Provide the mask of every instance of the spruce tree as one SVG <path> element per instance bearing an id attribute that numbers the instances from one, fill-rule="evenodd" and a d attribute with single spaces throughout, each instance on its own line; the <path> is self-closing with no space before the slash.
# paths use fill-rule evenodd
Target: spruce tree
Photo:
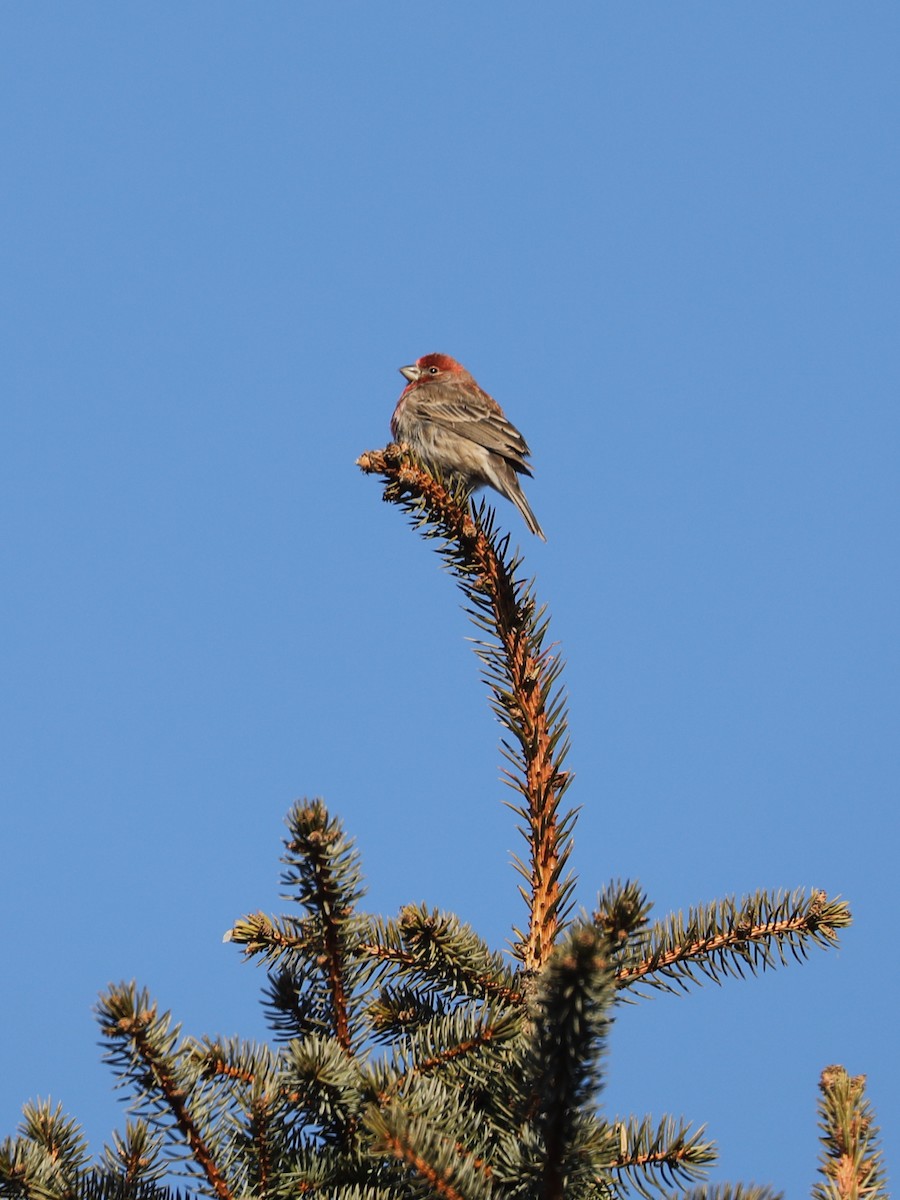
<path id="1" fill-rule="evenodd" d="M 506 957 L 451 913 L 409 904 L 394 918 L 375 917 L 361 907 L 365 892 L 359 854 L 340 822 L 319 799 L 295 803 L 288 814 L 281 877 L 291 908 L 283 917 L 254 912 L 235 923 L 225 938 L 268 969 L 264 1003 L 273 1045 L 190 1037 L 135 983 L 110 986 L 96 1008 L 107 1061 L 130 1098 L 133 1120 L 93 1159 L 77 1123 L 50 1102 L 26 1105 L 18 1134 L 0 1145 L 0 1194 L 25 1200 L 173 1200 L 173 1176 L 184 1175 L 187 1196 L 344 1199 L 575 1200 L 661 1194 L 695 1200 L 763 1200 L 779 1194 L 765 1187 L 703 1184 L 716 1150 L 703 1131 L 665 1116 L 615 1117 L 604 1109 L 604 1051 L 618 1003 L 626 998 L 757 973 L 834 945 L 851 918 L 846 903 L 815 890 L 733 897 L 653 921 L 650 900 L 635 882 L 611 882 L 602 889 L 591 912 L 574 912 L 576 880 L 568 867 L 576 812 L 563 806 L 568 792 L 566 710 L 559 658 L 547 641 L 548 617 L 522 572 L 522 561 L 484 503 L 475 509 L 394 445 L 359 458 L 361 470 L 384 478 L 385 494 L 436 547 L 464 594 L 493 710 L 503 730 L 502 748 L 525 852 L 515 862 L 526 914 Z M 820 1078 L 821 1180 L 812 1190 L 814 1200 L 887 1197 L 877 1135 L 862 1078 L 829 1066 Z"/>

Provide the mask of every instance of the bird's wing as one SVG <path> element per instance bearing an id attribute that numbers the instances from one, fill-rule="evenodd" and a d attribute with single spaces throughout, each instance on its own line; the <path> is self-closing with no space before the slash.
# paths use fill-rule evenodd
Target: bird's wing
<path id="1" fill-rule="evenodd" d="M 523 436 L 508 420 L 494 400 L 484 391 L 470 392 L 465 386 L 445 386 L 417 396 L 417 404 L 422 417 L 507 459 L 516 470 L 531 475 L 531 470 L 526 460 L 530 450 Z"/>

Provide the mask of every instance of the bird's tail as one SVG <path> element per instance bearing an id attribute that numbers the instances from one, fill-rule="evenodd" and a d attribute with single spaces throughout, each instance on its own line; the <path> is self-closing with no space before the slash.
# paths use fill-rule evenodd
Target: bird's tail
<path id="1" fill-rule="evenodd" d="M 546 537 L 525 496 L 518 479 L 514 476 L 507 494 L 519 510 L 532 534 L 536 535 L 542 540 L 546 542 Z"/>

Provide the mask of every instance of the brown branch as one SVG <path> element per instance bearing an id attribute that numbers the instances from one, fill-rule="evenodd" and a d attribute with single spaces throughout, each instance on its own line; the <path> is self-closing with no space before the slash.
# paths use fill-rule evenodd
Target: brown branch
<path id="1" fill-rule="evenodd" d="M 238 1081 L 251 1087 L 256 1077 L 255 1073 L 232 1065 L 219 1055 L 207 1060 L 205 1064 L 204 1073 Z"/>
<path id="2" fill-rule="evenodd" d="M 726 932 L 675 945 L 632 966 L 620 966 L 615 972 L 615 987 L 624 988 L 653 973 L 665 970 L 680 962 L 703 957 L 748 943 L 763 943 L 793 934 L 809 932 L 814 925 L 817 933 L 830 940 L 836 940 L 836 934 L 810 914 L 803 913 L 778 921 L 771 921 L 754 924 L 741 924 Z"/>
<path id="3" fill-rule="evenodd" d="M 401 951 L 378 943 L 362 943 L 355 948 L 357 953 L 386 962 L 401 964 L 411 967 L 417 965 L 415 956 L 405 951 Z"/>
<path id="4" fill-rule="evenodd" d="M 465 1200 L 464 1194 L 459 1191 L 447 1176 L 447 1172 L 440 1172 L 429 1162 L 416 1152 L 411 1146 L 386 1128 L 381 1135 L 386 1150 L 396 1158 L 413 1168 L 428 1184 L 433 1194 L 446 1200 Z"/>
<path id="5" fill-rule="evenodd" d="M 246 958 L 272 949 L 301 951 L 309 945 L 309 938 L 305 935 L 290 935 L 282 932 L 265 913 L 258 912 L 241 919 L 224 935 L 223 941 L 242 946 Z"/>
<path id="6" fill-rule="evenodd" d="M 664 1150 L 632 1155 L 620 1156 L 610 1162 L 610 1168 L 620 1170 L 632 1168 L 654 1166 L 670 1166 L 679 1164 L 684 1161 L 690 1161 L 692 1147 L 681 1147 L 678 1151 Z"/>
<path id="7" fill-rule="evenodd" d="M 263 1095 L 254 1099 L 252 1103 L 251 1133 L 253 1142 L 256 1148 L 256 1154 L 259 1171 L 259 1194 L 266 1197 L 269 1193 L 272 1174 L 272 1155 L 269 1138 L 270 1118 L 269 1096 Z"/>
<path id="8" fill-rule="evenodd" d="M 493 1037 L 493 1031 L 487 1030 L 484 1035 L 453 1046 L 438 1054 L 416 1062 L 410 1070 L 398 1074 L 391 1082 L 389 1087 L 379 1090 L 375 1095 L 378 1104 L 383 1107 L 390 1103 L 404 1087 L 409 1079 L 420 1076 L 474 1052 L 490 1042 Z"/>
<path id="9" fill-rule="evenodd" d="M 382 961 L 400 964 L 414 969 L 419 964 L 415 955 L 376 943 L 362 943 L 354 948 L 356 953 Z M 487 975 L 470 975 L 470 980 L 488 996 L 504 1001 L 517 1007 L 525 1002 L 525 993 L 498 983 Z"/>
<path id="10" fill-rule="evenodd" d="M 193 1156 L 203 1170 L 210 1185 L 220 1200 L 231 1200 L 231 1192 L 225 1179 L 219 1170 L 212 1153 L 194 1121 L 187 1106 L 184 1091 L 176 1082 L 166 1065 L 164 1059 L 154 1051 L 147 1036 L 147 1028 L 155 1018 L 155 1008 L 132 1017 L 122 1017 L 116 1023 L 116 1027 L 132 1041 L 136 1051 L 149 1068 L 176 1121 L 177 1126 L 187 1141 Z"/>
<path id="11" fill-rule="evenodd" d="M 330 872 L 327 867 L 327 857 L 319 852 L 325 840 L 324 831 L 312 829 L 289 844 L 289 849 L 303 855 L 311 865 L 315 876 L 317 899 L 315 907 L 322 923 L 323 949 L 320 965 L 324 970 L 331 996 L 334 1016 L 335 1035 L 342 1049 L 351 1055 L 352 1045 L 349 1017 L 349 1000 L 344 973 L 344 945 L 339 920 L 348 914 L 340 910 L 335 896 Z"/>
<path id="12" fill-rule="evenodd" d="M 499 557 L 490 539 L 472 518 L 471 512 L 394 443 L 382 450 L 365 452 L 356 462 L 364 472 L 380 474 L 387 480 L 385 500 L 404 505 L 420 501 L 428 517 L 456 548 L 455 566 L 470 590 L 488 597 L 497 638 L 509 681 L 509 691 L 491 684 L 498 705 L 510 715 L 510 728 L 518 740 L 522 754 L 522 780 L 511 780 L 526 802 L 521 811 L 526 820 L 531 860 L 526 875 L 529 885 L 529 927 L 517 949 L 527 970 L 538 970 L 551 951 L 558 931 L 563 891 L 559 877 L 565 858 L 564 835 L 558 815 L 558 804 L 569 778 L 557 759 L 557 747 L 550 721 L 553 655 L 546 652 L 534 653 L 527 612 L 508 565 Z"/>
<path id="13" fill-rule="evenodd" d="M 457 1044 L 436 1055 L 421 1060 L 416 1063 L 413 1071 L 406 1074 L 423 1074 L 472 1053 L 490 1043 L 494 1035 L 493 1030 L 488 1028 L 479 1036 Z"/>
<path id="14" fill-rule="evenodd" d="M 629 1150 L 629 1129 L 627 1124 L 618 1122 L 608 1130 L 618 1145 L 617 1152 L 613 1152 L 605 1163 L 605 1167 L 620 1174 L 637 1185 L 637 1190 L 644 1190 L 637 1181 L 652 1178 L 649 1168 L 660 1168 L 663 1179 L 676 1173 L 689 1176 L 696 1174 L 716 1161 L 717 1156 L 713 1142 L 703 1140 L 704 1129 L 692 1131 L 682 1123 L 680 1127 L 668 1119 L 658 1129 L 652 1129 L 648 1119 L 630 1131 L 633 1148 Z"/>
<path id="15" fill-rule="evenodd" d="M 343 952 L 342 941 L 337 924 L 332 918 L 323 920 L 325 932 L 325 946 L 327 957 L 327 975 L 334 1007 L 336 1037 L 342 1049 L 348 1053 L 352 1053 L 352 1042 L 349 1023 L 349 1004 L 343 970 Z"/>

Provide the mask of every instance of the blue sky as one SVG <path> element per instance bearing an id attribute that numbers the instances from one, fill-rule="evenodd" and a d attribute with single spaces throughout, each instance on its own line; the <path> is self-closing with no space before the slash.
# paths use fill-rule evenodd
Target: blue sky
<path id="1" fill-rule="evenodd" d="M 735 892 L 814 886 L 849 899 L 856 919 L 839 950 L 758 979 L 652 1000 L 619 1013 L 608 1064 L 607 1110 L 672 1113 L 707 1125 L 723 1155 L 714 1177 L 762 1181 L 805 1195 L 815 1175 L 817 1075 L 832 1061 L 866 1074 L 896 1170 L 898 1138 L 897 972 L 890 904 L 898 850 L 898 521 L 900 9 L 894 4 L 573 3 L 558 9 L 507 4 L 49 4 L 0 8 L 0 190 L 2 618 L 5 983 L 0 994 L 0 1134 L 13 1131 L 26 1098 L 51 1095 L 81 1120 L 96 1149 L 124 1116 L 99 1053 L 91 1005 L 109 980 L 137 978 L 193 1032 L 263 1037 L 259 973 L 220 940 L 236 916 L 258 908 L 280 912 L 278 865 L 283 814 L 297 795 L 322 795 L 360 842 L 374 912 L 417 900 L 458 912 L 499 948 L 522 915 L 508 854 L 519 849 L 500 781 L 498 742 L 453 582 L 353 461 L 386 441 L 402 364 L 435 349 L 458 356 L 526 434 L 535 455 L 529 498 L 550 539 L 540 545 L 504 500 L 500 512 L 524 547 L 568 665 L 579 901 L 588 907 L 610 877 L 639 878 L 662 913 Z"/>

